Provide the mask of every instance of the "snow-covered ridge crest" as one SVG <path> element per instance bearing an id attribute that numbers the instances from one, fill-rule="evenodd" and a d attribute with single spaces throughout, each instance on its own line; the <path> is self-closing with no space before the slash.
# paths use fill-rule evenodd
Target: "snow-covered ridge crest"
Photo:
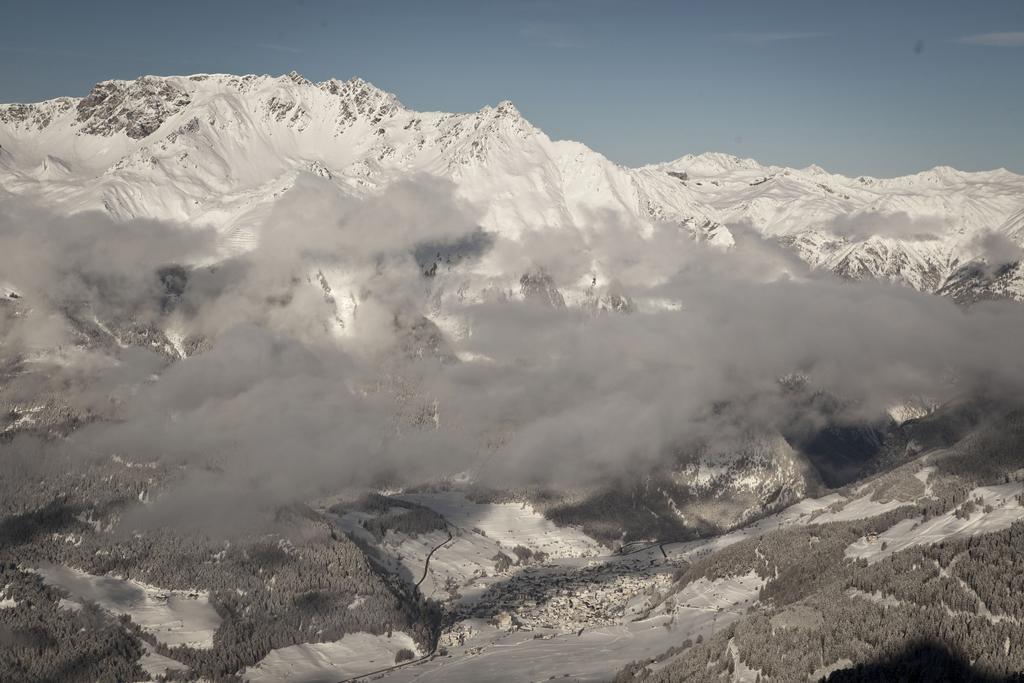
<path id="1" fill-rule="evenodd" d="M 154 76 L 100 82 L 83 98 L 63 97 L 36 104 L 0 105 L 0 183 L 8 192 L 36 197 L 60 211 L 101 210 L 119 219 L 142 217 L 212 225 L 222 233 L 225 253 L 251 248 L 272 205 L 293 186 L 298 175 L 312 173 L 343 192 L 358 196 L 371 194 L 412 175 L 427 174 L 450 180 L 460 198 L 480 208 L 482 228 L 513 238 L 528 231 L 591 228 L 597 215 L 648 232 L 654 224 L 675 224 L 698 240 L 728 249 L 735 242 L 730 226 L 744 225 L 792 250 L 813 268 L 827 269 L 849 279 L 881 279 L 939 292 L 956 273 L 956 292 L 971 291 L 971 298 L 1024 296 L 1024 286 L 968 264 L 989 261 L 983 237 L 994 233 L 1017 245 L 1024 243 L 1019 215 L 1024 209 L 1024 177 L 1002 170 L 969 173 L 943 166 L 900 178 L 844 177 L 814 165 L 801 169 L 769 165 L 723 153 L 689 154 L 666 163 L 627 169 L 578 142 L 552 140 L 507 101 L 469 113 L 418 112 L 407 108 L 394 96 L 359 78 L 313 82 L 294 72 L 280 76 L 213 74 Z"/>

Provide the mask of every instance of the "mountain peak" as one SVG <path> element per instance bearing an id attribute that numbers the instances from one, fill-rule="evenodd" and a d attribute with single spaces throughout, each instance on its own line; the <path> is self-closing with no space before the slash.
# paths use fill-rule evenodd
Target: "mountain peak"
<path id="1" fill-rule="evenodd" d="M 312 85 L 312 82 L 307 79 L 296 71 L 293 70 L 281 78 L 286 78 L 297 85 Z"/>
<path id="2" fill-rule="evenodd" d="M 699 154 L 687 154 L 672 161 L 661 164 L 655 164 L 654 167 L 670 170 L 687 172 L 692 175 L 705 176 L 716 175 L 738 169 L 760 169 L 764 167 L 753 159 L 743 158 L 727 153 L 715 152 L 706 152 Z"/>
<path id="3" fill-rule="evenodd" d="M 394 111 L 405 108 L 395 95 L 376 86 L 370 82 L 358 77 L 353 77 L 345 81 L 334 78 L 319 83 L 315 86 L 330 94 L 350 98 L 354 101 L 360 110 L 366 108 L 366 104 L 373 103 L 379 108 Z"/>
<path id="4" fill-rule="evenodd" d="M 503 116 L 518 118 L 523 118 L 517 107 L 509 100 L 503 100 L 496 106 L 496 112 Z"/>
<path id="5" fill-rule="evenodd" d="M 133 81 L 104 81 L 95 85 L 88 95 L 77 103 L 77 120 L 82 126 L 82 132 L 106 136 L 123 131 L 129 138 L 138 139 L 145 137 L 157 129 L 166 118 L 188 105 L 191 101 L 190 94 L 175 85 L 166 77 L 143 76 Z"/>
<path id="6" fill-rule="evenodd" d="M 254 188 L 289 186 L 296 169 L 304 169 L 364 192 L 410 172 L 443 175 L 486 208 L 485 227 L 515 235 L 535 225 L 574 223 L 595 210 L 610 209 L 633 220 L 678 221 L 702 240 L 727 247 L 733 241 L 727 225 L 746 223 L 770 237 L 779 237 L 810 265 L 855 278 L 878 277 L 934 292 L 954 265 L 974 256 L 973 237 L 1004 223 L 1003 235 L 1022 241 L 1022 177 L 1003 171 L 968 173 L 942 166 L 911 176 L 889 179 L 847 178 L 812 165 L 802 169 L 786 169 L 723 153 L 689 154 L 671 162 L 634 169 L 614 165 L 581 143 L 551 140 L 508 99 L 466 113 L 417 112 L 406 109 L 395 96 L 358 77 L 312 82 L 296 71 L 275 75 L 196 74 L 189 76 L 153 76 L 98 82 L 86 96 L 26 105 L 0 105 L 0 187 L 34 190 L 70 207 L 101 208 L 119 217 L 170 217 L 217 223 L 223 231 L 250 230 L 251 214 L 274 197 Z M 232 194 L 230 210 L 210 187 Z M 227 251 L 248 243 L 248 237 L 232 238 Z M 934 229 L 922 229 L 915 221 L 933 221 L 943 219 Z M 69 194 L 67 187 L 77 178 L 81 188 Z"/>

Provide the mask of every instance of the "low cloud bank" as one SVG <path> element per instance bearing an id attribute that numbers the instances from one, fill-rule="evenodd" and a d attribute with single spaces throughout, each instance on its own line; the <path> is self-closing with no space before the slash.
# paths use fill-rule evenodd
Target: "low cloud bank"
<path id="1" fill-rule="evenodd" d="M 936 240 L 944 231 L 943 222 L 938 219 L 915 218 L 904 212 L 883 213 L 869 211 L 836 216 L 827 226 L 830 232 L 852 241 L 863 241 L 873 236 L 877 236 L 910 241 L 925 241 Z"/>
<path id="2" fill-rule="evenodd" d="M 615 215 L 594 214 L 582 230 L 541 229 L 511 238 L 481 230 L 479 210 L 457 199 L 451 184 L 425 177 L 399 183 L 368 200 L 354 198 L 324 180 L 303 177 L 268 217 L 254 252 L 213 264 L 217 236 L 209 230 L 149 222 L 115 223 L 96 213 L 62 218 L 10 197 L 0 206 L 0 278 L 22 295 L 0 306 L 5 402 L 24 406 L 50 395 L 97 419 L 47 447 L 80 456 L 185 465 L 183 479 L 146 510 L 149 521 L 246 526 L 283 504 L 359 486 L 407 483 L 471 469 L 488 482 L 585 484 L 661 466 L 695 444 L 733 439 L 799 421 L 821 420 L 782 378 L 798 376 L 815 390 L 841 397 L 847 419 L 875 419 L 895 400 L 922 395 L 945 400 L 982 393 L 1018 397 L 1024 389 L 1024 309 L 1013 304 L 981 303 L 965 311 L 940 298 L 885 284 L 843 282 L 816 272 L 750 231 L 736 230 L 736 246 L 726 253 L 697 243 L 678 225 L 635 225 Z M 128 323 L 205 340 L 204 352 L 173 363 L 153 345 L 103 345 L 82 335 L 83 318 L 107 326 Z M 564 309 L 521 298 L 520 277 L 541 272 L 572 304 Z M 616 313 L 601 303 L 613 294 L 631 305 Z M 852 218 L 842 229 L 855 237 L 863 224 Z M 0 449 L 39 448 L 19 438 Z M 904 224 L 893 229 L 905 236 L 922 227 Z M 355 312 L 343 321 L 342 302 Z"/>

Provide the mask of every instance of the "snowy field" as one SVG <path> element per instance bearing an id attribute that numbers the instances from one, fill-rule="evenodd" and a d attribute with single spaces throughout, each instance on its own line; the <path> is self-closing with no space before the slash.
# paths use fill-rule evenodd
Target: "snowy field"
<path id="1" fill-rule="evenodd" d="M 252 683 L 333 683 L 356 676 L 360 676 L 394 665 L 396 653 L 402 649 L 409 649 L 419 658 L 421 654 L 412 638 L 403 632 L 393 632 L 391 637 L 360 632 L 347 634 L 340 640 L 328 643 L 304 644 L 273 650 L 256 665 L 247 669 L 243 674 L 244 679 Z"/>
<path id="2" fill-rule="evenodd" d="M 822 497 L 805 499 L 777 513 L 765 517 L 739 529 L 707 539 L 664 545 L 665 551 L 671 557 L 694 561 L 743 540 L 760 536 L 772 531 L 789 527 L 849 521 L 874 517 L 914 502 L 910 500 L 889 500 L 884 502 L 872 500 L 871 493 L 852 498 L 837 493 L 832 493 Z M 924 482 L 934 468 L 926 467 L 913 476 Z M 931 492 L 928 487 L 925 496 Z M 658 553 L 657 547 L 652 553 Z"/>
<path id="3" fill-rule="evenodd" d="M 140 657 L 139 664 L 144 671 L 154 678 L 166 675 L 169 672 L 189 670 L 187 666 L 175 660 L 157 653 L 149 643 L 142 641 L 143 651 L 143 655 Z"/>
<path id="4" fill-rule="evenodd" d="M 374 515 L 356 511 L 335 518 L 348 533 L 380 549 L 382 560 L 390 570 L 402 576 L 410 583 L 416 583 L 423 577 L 427 557 L 434 548 L 439 548 L 432 556 L 420 589 L 425 597 L 448 601 L 456 589 L 465 603 L 482 593 L 490 583 L 496 582 L 494 557 L 500 552 L 516 560 L 513 548 L 519 546 L 546 553 L 551 561 L 598 557 L 608 549 L 575 528 L 556 526 L 527 504 L 479 504 L 468 500 L 459 492 L 404 494 L 395 497 L 428 507 L 446 519 L 452 539 L 447 542 L 448 532 L 439 530 L 413 537 L 392 531 L 379 541 L 359 523 L 373 519 Z"/>
<path id="5" fill-rule="evenodd" d="M 518 545 L 524 546 L 533 551 L 542 551 L 549 554 L 552 558 L 585 557 L 603 554 L 607 550 L 602 545 L 579 530 L 572 527 L 559 527 L 525 503 L 474 503 L 458 492 L 439 492 L 441 493 L 402 494 L 398 498 L 423 505 L 442 515 L 452 524 L 470 530 L 475 528 L 483 531 L 489 539 L 496 541 L 509 550 Z"/>
<path id="6" fill-rule="evenodd" d="M 775 514 L 765 517 L 739 529 L 707 539 L 664 545 L 665 552 L 671 557 L 683 559 L 692 562 L 746 539 L 756 537 L 775 530 L 789 527 L 819 523 L 826 509 L 835 504 L 844 501 L 844 497 L 838 494 L 831 494 L 821 498 L 803 500 Z M 660 554 L 656 547 L 647 553 Z"/>
<path id="7" fill-rule="evenodd" d="M 673 596 L 676 604 L 674 614 L 681 623 L 688 623 L 695 620 L 687 618 L 693 611 L 716 612 L 720 609 L 738 609 L 743 611 L 756 600 L 758 592 L 764 585 L 764 580 L 753 571 L 743 575 L 713 580 L 701 578 L 688 584 L 680 591 Z"/>
<path id="8" fill-rule="evenodd" d="M 475 533 L 455 527 L 452 540 L 436 552 L 431 558 L 429 569 L 420 589 L 425 596 L 437 599 L 448 599 L 453 596 L 444 587 L 450 582 L 459 583 L 459 593 L 465 594 L 467 590 L 466 583 L 472 579 L 494 573 L 494 563 L 492 559 L 501 549 L 497 543 Z M 397 548 L 403 560 L 419 581 L 429 550 L 448 538 L 444 532 L 435 532 L 416 539 L 408 539 Z"/>
<path id="9" fill-rule="evenodd" d="M 832 511 L 826 511 L 814 516 L 811 522 L 817 524 L 851 521 L 875 517 L 909 504 L 911 501 L 893 500 L 882 502 L 873 500 L 870 494 L 847 501 L 840 509 Z"/>
<path id="10" fill-rule="evenodd" d="M 467 683 L 487 680 L 536 681 L 567 677 L 575 681 L 606 681 L 632 660 L 655 657 L 688 638 L 707 637 L 737 619 L 755 601 L 763 581 L 753 574 L 721 580 L 695 582 L 676 595 L 676 609 L 641 621 L 583 629 L 582 633 L 561 634 L 544 630 L 503 632 L 479 620 L 473 620 L 474 635 L 462 646 L 450 649 L 448 656 L 396 670 L 385 675 L 383 681 L 402 681 Z"/>
<path id="11" fill-rule="evenodd" d="M 974 488 L 967 497 L 971 500 L 979 498 L 985 501 L 966 519 L 958 517 L 953 510 L 924 522 L 919 519 L 902 520 L 875 538 L 863 538 L 846 549 L 846 556 L 852 558 L 864 558 L 871 564 L 912 546 L 935 544 L 946 540 L 999 531 L 1007 528 L 1014 522 L 1024 517 L 1024 509 L 1016 497 L 1024 491 L 1024 484 L 1016 482 L 1007 484 Z M 992 506 L 991 512 L 985 512 L 984 506 Z"/>
<path id="12" fill-rule="evenodd" d="M 763 580 L 752 573 L 725 579 L 694 581 L 672 596 L 671 607 L 659 606 L 645 620 L 631 621 L 639 612 L 631 607 L 619 623 L 603 624 L 567 632 L 565 628 L 502 629 L 481 619 L 468 619 L 458 624 L 466 637 L 444 656 L 386 673 L 384 681 L 491 681 L 499 670 L 506 680 L 537 681 L 566 677 L 572 680 L 606 680 L 630 661 L 657 656 L 688 638 L 707 637 L 755 606 Z M 549 565 L 534 572 L 556 574 L 587 565 L 637 564 L 636 577 L 666 561 L 657 545 L 626 556 L 613 555 L 577 530 L 557 527 L 524 504 L 476 504 L 453 492 L 400 496 L 437 511 L 449 521 L 454 540 L 445 544 L 446 532 L 434 532 L 415 539 L 391 532 L 382 547 L 405 563 L 408 572 L 419 578 L 427 552 L 440 545 L 432 557 L 424 589 L 441 598 L 445 593 L 438 588 L 447 578 L 462 579 L 460 603 L 472 602 L 489 586 L 508 577 L 493 575 L 492 556 L 500 549 L 507 553 L 518 544 L 552 554 Z M 705 540 L 664 545 L 668 559 L 694 561 L 737 542 L 783 528 L 871 518 L 913 502 L 900 500 L 875 500 L 865 487 L 847 495 L 837 493 L 805 500 L 733 532 Z M 870 543 L 866 539 L 851 546 L 846 555 L 874 560 L 916 543 L 933 543 L 950 537 L 1001 530 L 1024 515 L 1016 497 L 1024 488 L 1021 483 L 975 489 L 969 498 L 981 498 L 994 509 L 986 514 L 982 504 L 968 520 L 959 519 L 951 512 L 921 525 L 919 520 L 902 521 Z M 912 475 L 926 485 L 934 468 L 927 467 Z M 738 666 L 752 680 L 757 673 Z M 887 551 L 881 551 L 882 542 L 887 541 Z M 514 565 L 509 573 L 521 571 Z"/>
<path id="13" fill-rule="evenodd" d="M 117 614 L 127 614 L 138 625 L 155 636 L 160 642 L 172 647 L 182 645 L 203 649 L 212 648 L 214 635 L 221 622 L 221 618 L 210 604 L 207 593 L 164 590 L 135 581 L 108 576 L 97 576 L 59 565 L 42 565 L 36 570 L 48 584 L 56 586 L 68 592 L 74 602 L 92 601 L 107 611 Z"/>
<path id="14" fill-rule="evenodd" d="M 14 598 L 7 594 L 10 589 L 10 585 L 9 584 L 0 589 L 0 609 L 12 609 L 17 607 L 18 603 Z"/>
<path id="15" fill-rule="evenodd" d="M 497 542 L 467 529 L 451 526 L 452 540 L 447 542 L 448 532 L 439 530 L 412 537 L 407 534 L 391 531 L 380 541 L 360 525 L 360 521 L 372 519 L 374 515 L 358 512 L 350 512 L 335 518 L 346 532 L 381 550 L 378 558 L 388 570 L 401 576 L 409 583 L 414 584 L 423 579 L 419 587 L 425 597 L 444 601 L 453 597 L 446 587 L 451 581 L 461 586 L 470 580 L 494 572 L 494 563 L 492 559 L 502 548 Z M 425 578 L 424 571 L 427 557 L 433 549 L 443 544 L 443 548 L 439 549 L 432 557 Z"/>
<path id="16" fill-rule="evenodd" d="M 607 681 L 622 666 L 637 659 L 656 656 L 687 638 L 705 637 L 737 618 L 756 601 L 762 579 L 753 574 L 708 582 L 706 579 L 691 583 L 674 597 L 674 605 L 667 611 L 663 604 L 644 620 L 632 622 L 638 612 L 632 602 L 647 602 L 639 596 L 629 604 L 631 607 L 619 623 L 582 627 L 582 632 L 565 628 L 500 629 L 485 620 L 472 618 L 459 623 L 457 629 L 467 634 L 464 642 L 448 647 L 448 656 L 400 668 L 384 675 L 385 681 L 493 681 L 499 671 L 503 680 L 546 680 L 568 674 L 573 680 Z M 512 555 L 511 551 L 517 545 L 550 554 L 547 566 L 530 570 L 541 582 L 549 573 L 553 579 L 587 567 L 630 565 L 628 576 L 657 583 L 658 567 L 669 565 L 656 546 L 627 556 L 608 554 L 607 548 L 573 528 L 559 528 L 525 504 L 475 504 L 456 492 L 402 495 L 401 498 L 431 508 L 446 518 L 453 536 L 446 544 L 447 532 L 437 531 L 414 538 L 390 531 L 383 542 L 374 544 L 418 581 L 427 555 L 435 547 L 423 589 L 425 594 L 443 598 L 448 595 L 441 587 L 450 578 L 459 582 L 460 605 L 477 601 L 488 588 L 522 570 L 514 564 L 506 574 L 496 575 L 492 558 L 499 551 Z M 345 528 L 369 542 L 375 539 L 358 524 L 364 513 L 350 512 L 340 519 Z M 791 514 L 805 517 L 834 501 L 824 501 Z M 319 669 L 309 662 L 290 671 L 297 676 L 300 670 L 313 676 Z"/>

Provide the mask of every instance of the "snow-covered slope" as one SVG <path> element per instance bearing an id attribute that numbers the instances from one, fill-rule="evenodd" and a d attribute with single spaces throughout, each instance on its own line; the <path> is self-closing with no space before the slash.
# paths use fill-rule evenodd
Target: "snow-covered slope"
<path id="1" fill-rule="evenodd" d="M 901 282 L 929 292 L 937 289 L 957 266 L 978 256 L 977 236 L 999 228 L 1008 215 L 1022 206 L 1024 178 L 1003 170 L 968 174 L 944 166 L 903 178 L 881 179 L 865 177 L 851 178 L 828 173 L 817 167 L 794 169 L 760 165 L 752 160 L 720 155 L 691 156 L 649 168 L 686 175 L 685 185 L 698 191 L 698 200 L 717 209 L 716 219 L 729 225 L 745 224 L 792 247 L 810 265 L 829 269 L 851 279 L 880 278 Z"/>
<path id="2" fill-rule="evenodd" d="M 632 169 L 617 165 L 580 143 L 551 140 L 508 102 L 467 114 L 411 111 L 392 96 L 359 79 L 313 83 L 294 73 L 279 77 L 216 75 L 153 77 L 99 83 L 85 98 L 60 98 L 37 104 L 0 106 L 0 187 L 9 192 L 37 196 L 66 212 L 97 208 L 121 219 L 148 217 L 211 225 L 219 230 L 222 255 L 252 248 L 271 206 L 304 174 L 314 175 L 354 196 L 369 195 L 403 178 L 425 173 L 452 181 L 461 199 L 478 208 L 480 226 L 513 239 L 526 231 L 587 227 L 608 220 L 642 232 L 655 222 L 675 223 L 696 237 L 727 248 L 734 243 L 735 226 L 747 226 L 790 247 L 807 263 L 853 279 L 884 278 L 927 291 L 938 291 L 959 268 L 983 255 L 978 236 L 996 230 L 1017 245 L 1023 240 L 1024 178 L 1003 170 L 968 174 L 944 166 L 900 179 L 848 178 L 813 167 L 792 170 L 722 154 L 687 155 L 672 162 Z M 1020 297 L 1018 281 L 1001 287 L 1000 295 Z"/>
<path id="3" fill-rule="evenodd" d="M 209 593 L 205 591 L 182 591 L 166 590 L 131 580 L 108 576 L 98 576 L 60 565 L 42 565 L 37 570 L 46 582 L 66 590 L 72 599 L 67 604 L 69 608 L 80 608 L 83 602 L 93 602 L 115 614 L 129 614 L 133 621 L 168 646 L 185 646 L 202 649 L 212 648 L 214 635 L 222 620 L 209 601 Z"/>
<path id="4" fill-rule="evenodd" d="M 698 520 L 721 529 L 732 528 L 796 502 L 820 485 L 816 473 L 803 455 L 795 451 L 783 437 L 777 433 L 749 437 L 738 447 L 706 450 L 671 475 L 681 494 L 681 500 L 672 502 L 671 506 L 684 522 Z"/>
<path id="5" fill-rule="evenodd" d="M 282 77 L 205 75 L 104 82 L 82 100 L 60 99 L 33 105 L 8 105 L 0 110 L 0 142 L 3 146 L 3 184 L 14 192 L 40 192 L 71 210 L 98 208 L 122 218 L 145 216 L 213 224 L 229 237 L 253 229 L 266 205 L 294 184 L 297 174 L 308 172 L 333 181 L 357 195 L 418 172 L 452 178 L 465 198 L 485 206 L 484 226 L 506 232 L 569 225 L 586 217 L 588 211 L 607 209 L 636 214 L 639 192 L 629 172 L 579 144 L 551 141 L 507 102 L 469 114 L 421 113 L 405 109 L 394 97 L 359 79 L 314 84 L 293 73 Z"/>

